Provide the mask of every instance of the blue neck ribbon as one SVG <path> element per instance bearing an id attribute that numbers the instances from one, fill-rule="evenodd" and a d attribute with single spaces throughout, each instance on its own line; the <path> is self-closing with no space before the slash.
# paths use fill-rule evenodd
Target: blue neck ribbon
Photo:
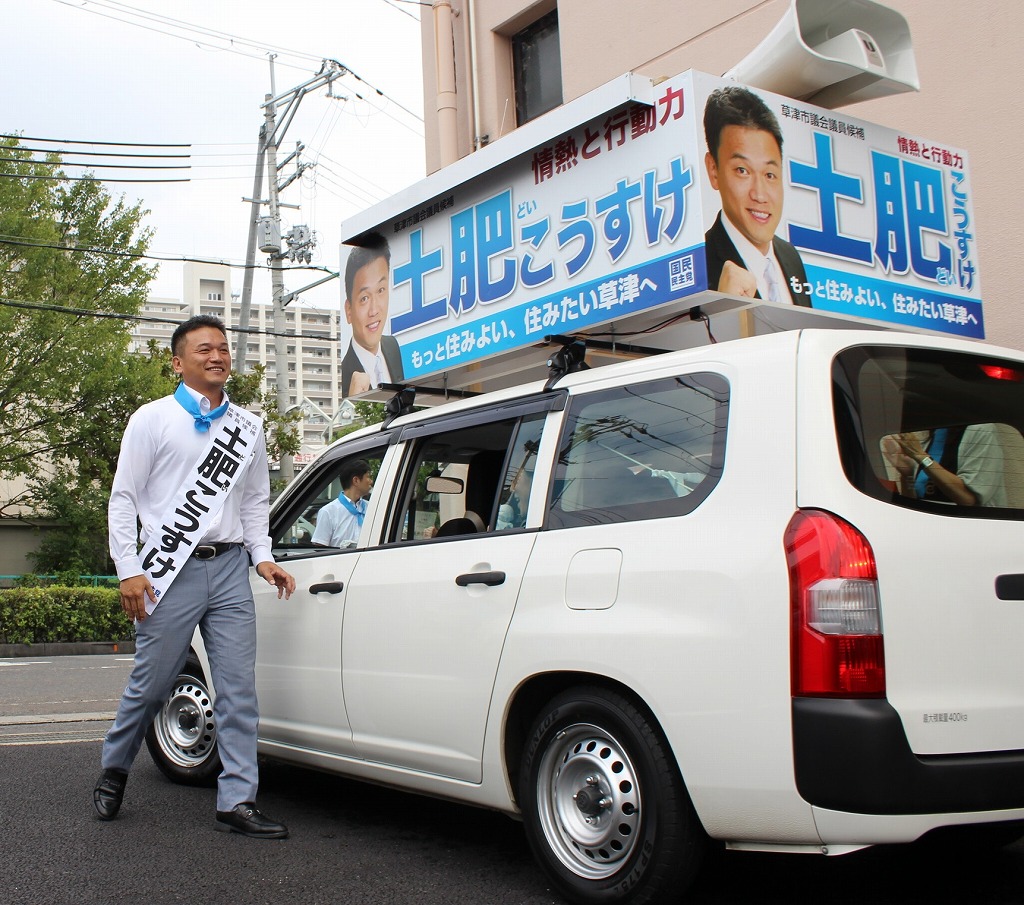
<path id="1" fill-rule="evenodd" d="M 948 430 L 944 428 L 934 430 L 926 451 L 936 462 L 940 461 L 944 451 Z M 919 498 L 924 498 L 926 494 L 926 488 L 929 481 L 928 475 L 925 469 L 919 468 L 915 481 L 915 495 Z"/>
<path id="2" fill-rule="evenodd" d="M 357 502 L 359 503 L 353 503 L 345 494 L 343 490 L 338 496 L 338 500 L 346 509 L 349 512 L 355 516 L 357 521 L 357 525 L 361 527 L 363 523 L 366 506 L 364 499 Z"/>
<path id="3" fill-rule="evenodd" d="M 199 404 L 186 388 L 185 383 L 180 382 L 174 394 L 174 398 L 194 419 L 196 431 L 208 432 L 212 420 L 219 418 L 226 412 L 229 403 L 225 402 L 205 415 L 201 413 Z"/>

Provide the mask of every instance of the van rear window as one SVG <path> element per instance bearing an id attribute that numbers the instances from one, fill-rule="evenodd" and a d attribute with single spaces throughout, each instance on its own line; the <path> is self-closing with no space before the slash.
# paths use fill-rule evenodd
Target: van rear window
<path id="1" fill-rule="evenodd" d="M 1024 518 L 1024 364 L 988 356 L 910 347 L 860 346 L 842 351 L 833 362 L 833 398 L 837 432 L 844 471 L 852 484 L 867 495 L 903 506 L 918 507 L 942 514 L 1000 518 Z"/>
<path id="2" fill-rule="evenodd" d="M 547 522 L 549 528 L 604 524 L 676 516 L 693 511 L 711 492 L 722 474 L 730 390 L 723 376 L 709 373 L 696 373 L 575 396 L 560 444 Z"/>

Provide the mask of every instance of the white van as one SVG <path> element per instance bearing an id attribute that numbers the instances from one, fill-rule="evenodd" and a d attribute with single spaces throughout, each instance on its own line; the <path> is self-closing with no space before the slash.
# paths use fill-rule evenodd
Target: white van
<path id="1" fill-rule="evenodd" d="M 521 818 L 537 859 L 565 898 L 582 903 L 658 902 L 679 896 L 712 840 L 736 849 L 841 854 L 879 843 L 908 842 L 939 828 L 978 824 L 1011 842 L 1024 828 L 1024 354 L 966 341 L 878 331 L 809 329 L 751 338 L 604 367 L 410 413 L 343 438 L 307 467 L 276 504 L 270 518 L 276 558 L 297 578 L 298 590 L 287 602 L 256 578 L 261 753 L 299 764 L 498 810 Z M 219 770 L 204 654 L 200 643 L 150 736 L 150 750 L 166 775 L 183 782 L 205 781 Z M 357 545 L 344 549 L 312 546 L 307 524 L 339 490 L 339 472 L 352 459 L 366 459 L 376 480 Z"/>

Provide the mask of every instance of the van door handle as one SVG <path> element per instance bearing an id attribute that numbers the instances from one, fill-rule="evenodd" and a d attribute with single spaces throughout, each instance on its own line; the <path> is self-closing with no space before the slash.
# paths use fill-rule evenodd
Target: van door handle
<path id="1" fill-rule="evenodd" d="M 506 573 L 502 571 L 484 571 L 486 572 L 469 573 L 458 575 L 455 580 L 456 586 L 465 587 L 474 584 L 483 584 L 489 586 L 495 586 L 503 584 L 506 578 Z"/>
<path id="2" fill-rule="evenodd" d="M 997 598 L 1001 600 L 1024 600 L 1024 574 L 1006 574 L 997 576 L 995 583 L 995 587 Z"/>
<path id="3" fill-rule="evenodd" d="M 337 594 L 342 592 L 344 586 L 342 582 L 337 581 L 312 584 L 309 588 L 309 593 L 313 594 L 324 593 Z"/>

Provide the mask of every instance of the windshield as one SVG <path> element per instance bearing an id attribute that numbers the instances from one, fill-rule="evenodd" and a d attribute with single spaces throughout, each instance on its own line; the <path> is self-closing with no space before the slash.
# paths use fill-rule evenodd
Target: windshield
<path id="1" fill-rule="evenodd" d="M 833 366 L 833 391 L 837 431 L 844 469 L 850 482 L 864 493 L 900 505 L 925 508 L 942 514 L 1003 518 L 1024 518 L 1024 365 L 986 356 L 927 349 L 863 345 L 838 354 Z"/>

